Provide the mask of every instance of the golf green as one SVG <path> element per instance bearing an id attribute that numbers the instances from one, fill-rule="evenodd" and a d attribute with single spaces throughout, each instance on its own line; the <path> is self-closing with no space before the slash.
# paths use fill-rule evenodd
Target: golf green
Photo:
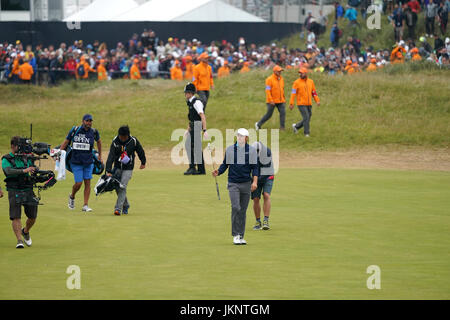
<path id="1" fill-rule="evenodd" d="M 33 247 L 17 250 L 9 219 L 7 198 L 0 199 L 0 299 L 341 299 L 450 299 L 450 293 L 450 187 L 450 172 L 334 169 L 282 169 L 276 177 L 272 196 L 271 231 L 253 231 L 254 216 L 251 203 L 247 212 L 246 246 L 233 246 L 231 237 L 229 197 L 226 188 L 226 176 L 218 177 L 222 201 L 217 199 L 214 179 L 210 176 L 184 177 L 180 169 L 157 169 L 135 170 L 127 192 L 131 206 L 128 216 L 113 216 L 116 194 L 108 193 L 97 198 L 92 192 L 90 204 L 94 211 L 90 213 L 81 212 L 82 194 L 78 194 L 75 211 L 68 210 L 67 199 L 72 183 L 72 174 L 49 190 L 42 193 L 44 205 L 39 207 L 38 221 L 31 232 Z M 70 265 L 80 266 L 81 274 L 81 290 L 69 290 L 65 283 L 70 276 L 66 271 Z M 366 269 L 372 265 L 380 266 L 381 289 L 368 290 Z"/>

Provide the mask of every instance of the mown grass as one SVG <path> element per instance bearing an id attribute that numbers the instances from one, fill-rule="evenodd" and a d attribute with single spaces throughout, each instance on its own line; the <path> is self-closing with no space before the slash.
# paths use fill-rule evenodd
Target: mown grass
<path id="1" fill-rule="evenodd" d="M 42 194 L 44 205 L 39 207 L 38 221 L 31 231 L 33 247 L 15 250 L 15 239 L 7 216 L 8 202 L 1 198 L 0 211 L 4 213 L 0 223 L 0 299 L 255 299 L 450 299 L 450 276 L 448 248 L 450 242 L 448 208 L 450 204 L 450 174 L 445 172 L 321 169 L 282 169 L 276 177 L 272 196 L 271 231 L 251 231 L 254 220 L 251 204 L 248 209 L 245 238 L 249 245 L 238 247 L 233 245 L 230 228 L 230 205 L 226 188 L 226 176 L 218 177 L 222 200 L 217 200 L 212 176 L 186 177 L 182 175 L 183 169 L 161 170 L 136 170 L 128 188 L 128 195 L 131 205 L 129 216 L 113 216 L 115 195 L 107 194 L 90 201 L 93 213 L 81 213 L 82 195 L 77 196 L 75 211 L 67 209 L 67 196 L 72 185 L 72 176 Z M 81 268 L 81 290 L 67 290 L 67 267 L 75 264 Z M 366 285 L 369 275 L 365 272 L 370 264 L 381 267 L 381 290 L 369 290 Z M 10 271 L 16 269 L 21 270 L 12 277 Z M 192 202 L 192 194 L 196 194 L 196 202 Z"/>
<path id="2" fill-rule="evenodd" d="M 314 73 L 309 76 L 315 81 L 322 106 L 313 108 L 310 139 L 292 133 L 291 124 L 300 120 L 299 110 L 287 111 L 286 131 L 280 133 L 280 150 L 332 150 L 387 145 L 400 146 L 417 146 L 429 148 L 446 148 L 450 146 L 450 72 L 439 70 L 424 63 L 389 67 L 382 71 L 370 74 L 364 73 L 348 76 L 330 76 Z M 170 140 L 171 132 L 177 128 L 187 128 L 187 111 L 183 91 L 184 82 L 157 80 L 135 82 L 122 80 L 103 83 L 94 82 L 86 83 L 67 82 L 55 88 L 16 86 L 0 86 L 0 118 L 2 122 L 0 129 L 0 151 L 8 151 L 9 140 L 12 135 L 29 135 L 29 124 L 33 122 L 33 136 L 35 141 L 45 141 L 55 145 L 61 143 L 72 126 L 80 124 L 83 113 L 92 113 L 94 117 L 94 127 L 98 128 L 107 146 L 121 124 L 129 124 L 133 134 L 137 136 L 146 147 L 170 148 L 176 143 Z M 216 79 L 216 88 L 212 91 L 207 110 L 208 128 L 219 128 L 225 136 L 225 128 L 253 127 L 266 111 L 264 87 L 264 80 L 272 72 L 259 70 L 242 75 L 236 74 L 224 79 Z M 288 71 L 284 73 L 286 83 L 285 93 L 289 101 L 291 83 L 298 77 L 295 71 Z M 271 120 L 265 124 L 264 128 L 279 128 L 278 112 L 276 110 Z"/>

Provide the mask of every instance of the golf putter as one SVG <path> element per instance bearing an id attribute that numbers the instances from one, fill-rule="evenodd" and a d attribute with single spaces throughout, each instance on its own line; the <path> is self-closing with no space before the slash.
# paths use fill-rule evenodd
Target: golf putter
<path id="1" fill-rule="evenodd" d="M 215 167 L 214 162 L 212 158 L 211 144 L 209 142 L 208 144 L 208 150 L 209 150 L 212 162 L 213 169 L 214 171 L 216 170 Z M 220 200 L 219 186 L 218 185 L 217 176 L 213 177 L 215 178 L 216 188 L 218 199 Z"/>

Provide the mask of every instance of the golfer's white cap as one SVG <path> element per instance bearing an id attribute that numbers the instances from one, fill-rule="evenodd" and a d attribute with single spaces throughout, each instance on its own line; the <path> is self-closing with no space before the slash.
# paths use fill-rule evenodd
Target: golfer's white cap
<path id="1" fill-rule="evenodd" d="M 247 136 L 248 138 L 249 134 L 248 130 L 244 128 L 241 128 L 237 130 L 237 135 L 246 136 Z"/>

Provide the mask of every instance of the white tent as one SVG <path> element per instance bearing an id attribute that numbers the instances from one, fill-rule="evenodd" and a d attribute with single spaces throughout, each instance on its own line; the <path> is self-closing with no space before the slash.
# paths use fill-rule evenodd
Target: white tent
<path id="1" fill-rule="evenodd" d="M 132 10 L 131 10 L 112 19 L 114 21 L 178 21 L 201 22 L 264 22 L 264 20 L 235 7 L 227 4 L 219 0 L 151 0 Z"/>
<path id="2" fill-rule="evenodd" d="M 139 7 L 138 3 L 133 0 L 97 0 L 82 10 L 64 19 L 64 21 L 74 21 L 78 22 L 95 21 L 112 21 L 113 18 L 117 16 Z"/>

